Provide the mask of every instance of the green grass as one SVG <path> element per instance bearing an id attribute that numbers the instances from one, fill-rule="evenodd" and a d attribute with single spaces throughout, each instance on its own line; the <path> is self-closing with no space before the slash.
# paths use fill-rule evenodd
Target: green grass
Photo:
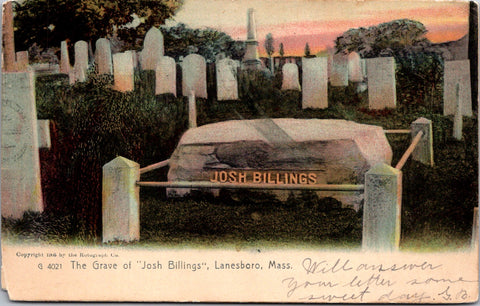
<path id="1" fill-rule="evenodd" d="M 93 77 L 87 82 L 68 86 L 68 78 L 60 76 L 41 77 L 37 79 L 37 105 L 39 118 L 52 119 L 55 124 L 52 150 L 41 152 L 46 213 L 40 214 L 27 213 L 21 220 L 3 219 L 2 236 L 10 240 L 58 244 L 93 245 L 101 243 L 101 166 L 120 154 L 144 166 L 168 158 L 187 126 L 187 110 L 184 98 L 170 95 L 155 96 L 153 90 L 153 76 L 148 72 L 136 72 L 135 92 L 121 93 L 111 90 L 111 78 Z M 463 141 L 452 140 L 453 118 L 441 115 L 441 90 L 437 90 L 424 102 L 404 85 L 398 95 L 398 107 L 393 110 L 372 111 L 368 109 L 368 92 L 356 93 L 353 83 L 345 88 L 329 87 L 329 107 L 325 109 L 301 109 L 301 93 L 294 91 L 281 91 L 278 76 L 272 80 L 261 74 L 240 75 L 240 101 L 216 101 L 212 99 L 197 99 L 198 125 L 233 119 L 274 118 L 288 117 L 293 118 L 342 119 L 381 126 L 387 129 L 408 129 L 413 121 L 422 116 L 433 121 L 435 167 L 429 167 L 410 160 L 403 169 L 402 230 L 401 250 L 454 250 L 468 244 L 471 231 L 473 207 L 478 204 L 478 152 L 477 115 L 464 119 Z M 282 202 L 264 196 L 209 198 L 204 196 L 181 199 L 166 199 L 163 190 L 146 190 L 142 188 L 141 203 L 141 241 L 128 245 L 143 246 L 250 247 L 260 246 L 281 247 L 285 246 L 359 249 L 361 238 L 361 214 L 347 209 L 339 209 L 332 200 L 304 197 Z M 396 164 L 410 143 L 410 135 L 387 135 L 394 153 L 392 165 Z M 166 171 L 162 169 L 144 176 L 149 180 L 166 180 Z M 410 101 L 404 96 L 417 97 Z"/>

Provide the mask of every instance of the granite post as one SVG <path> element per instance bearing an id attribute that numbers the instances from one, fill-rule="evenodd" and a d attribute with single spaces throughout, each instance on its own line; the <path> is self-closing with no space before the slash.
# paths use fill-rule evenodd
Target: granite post
<path id="1" fill-rule="evenodd" d="M 139 164 L 119 156 L 103 166 L 102 197 L 102 216 L 103 232 L 102 239 L 104 243 L 115 241 L 123 241 L 128 242 L 140 239 L 139 188 L 136 183 L 140 178 L 140 169 Z"/>
<path id="2" fill-rule="evenodd" d="M 189 128 L 196 128 L 197 126 L 197 119 L 196 106 L 196 102 L 195 95 L 193 91 L 192 90 L 188 96 L 188 102 L 189 122 Z"/>
<path id="3" fill-rule="evenodd" d="M 399 247 L 401 220 L 402 173 L 401 171 L 386 164 L 377 164 L 370 169 L 365 175 L 365 194 L 363 220 L 362 250 L 366 251 L 397 251 Z"/>
<path id="4" fill-rule="evenodd" d="M 426 165 L 430 166 L 434 166 L 433 142 L 433 138 L 432 121 L 422 117 L 414 121 L 411 125 L 411 135 L 412 141 L 418 133 L 418 132 L 422 131 L 423 135 L 420 140 L 416 147 L 412 153 L 412 159 L 420 162 Z"/>

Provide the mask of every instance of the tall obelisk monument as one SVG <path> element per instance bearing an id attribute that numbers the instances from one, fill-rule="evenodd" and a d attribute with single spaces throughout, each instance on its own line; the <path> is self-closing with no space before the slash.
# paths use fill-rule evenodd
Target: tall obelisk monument
<path id="1" fill-rule="evenodd" d="M 247 12 L 247 30 L 246 51 L 242 63 L 244 69 L 261 69 L 261 62 L 259 58 L 258 50 L 257 49 L 258 45 L 255 20 L 254 12 L 253 8 L 249 8 Z"/>

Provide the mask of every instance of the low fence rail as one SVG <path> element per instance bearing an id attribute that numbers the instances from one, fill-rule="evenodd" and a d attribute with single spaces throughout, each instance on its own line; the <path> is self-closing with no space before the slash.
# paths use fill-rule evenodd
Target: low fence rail
<path id="1" fill-rule="evenodd" d="M 208 188 L 213 189 L 250 189 L 273 190 L 301 190 L 324 191 L 353 192 L 364 192 L 362 243 L 362 249 L 369 251 L 393 251 L 398 250 L 400 238 L 400 227 L 402 184 L 402 168 L 411 155 L 414 159 L 428 165 L 433 165 L 433 146 L 431 122 L 423 117 L 413 122 L 410 130 L 386 130 L 385 133 L 411 133 L 412 141 L 395 168 L 382 163 L 373 166 L 365 173 L 365 184 L 285 184 L 213 182 L 205 181 L 174 181 L 158 182 L 140 181 L 140 175 L 169 165 L 170 159 L 141 168 L 137 163 L 122 157 L 118 157 L 103 166 L 103 202 L 102 206 L 103 230 L 103 242 L 116 241 L 133 241 L 140 239 L 140 227 L 139 212 L 140 208 L 139 187 L 183 188 L 196 189 Z"/>

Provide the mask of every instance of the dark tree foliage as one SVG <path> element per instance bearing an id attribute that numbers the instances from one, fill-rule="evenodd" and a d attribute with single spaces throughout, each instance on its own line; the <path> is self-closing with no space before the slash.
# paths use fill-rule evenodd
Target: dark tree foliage
<path id="1" fill-rule="evenodd" d="M 266 38 L 264 44 L 265 49 L 269 57 L 271 57 L 273 54 L 275 50 L 274 49 L 274 42 L 273 35 L 270 33 L 269 32 L 266 36 Z"/>
<path id="2" fill-rule="evenodd" d="M 311 55 L 311 51 L 308 43 L 306 43 L 304 50 L 304 55 L 307 57 Z"/>
<path id="3" fill-rule="evenodd" d="M 189 28 L 184 24 L 181 23 L 176 26 L 161 29 L 164 36 L 165 54 L 178 60 L 179 56 L 185 56 L 191 53 L 196 53 L 202 55 L 209 62 L 214 62 L 216 55 L 222 54 L 233 59 L 242 59 L 245 52 L 245 46 L 244 42 L 233 40 L 228 34 L 212 29 L 195 29 Z"/>
<path id="4" fill-rule="evenodd" d="M 367 28 L 349 29 L 335 40 L 337 52 L 358 52 L 362 58 L 367 58 L 388 56 L 395 57 L 396 67 L 397 91 L 398 100 L 405 105 L 414 104 L 428 106 L 431 110 L 439 108 L 440 95 L 443 89 L 442 79 L 443 69 L 442 49 L 432 44 L 425 36 L 427 31 L 424 25 L 417 21 L 405 19 L 391 21 Z"/>
<path id="5" fill-rule="evenodd" d="M 404 19 L 399 19 L 367 28 L 360 28 L 350 29 L 344 33 L 335 40 L 335 46 L 338 52 L 357 52 L 362 57 L 366 58 L 382 56 L 394 56 L 406 50 L 418 51 L 431 45 L 431 43 L 424 36 L 427 31 L 424 25 L 420 22 L 414 20 Z"/>
<path id="6" fill-rule="evenodd" d="M 160 26 L 179 9 L 182 4 L 183 0 L 129 0 L 125 1 L 103 0 L 27 0 L 15 5 L 15 24 L 16 30 L 15 35 L 16 45 L 19 50 L 25 50 L 35 43 L 43 49 L 60 46 L 60 41 L 67 40 L 74 42 L 79 40 L 94 41 L 99 38 L 112 36 L 116 33 L 124 42 L 133 47 L 139 45 L 145 34 L 152 26 Z M 143 21 L 136 27 L 124 27 L 134 20 L 134 14 Z"/>

